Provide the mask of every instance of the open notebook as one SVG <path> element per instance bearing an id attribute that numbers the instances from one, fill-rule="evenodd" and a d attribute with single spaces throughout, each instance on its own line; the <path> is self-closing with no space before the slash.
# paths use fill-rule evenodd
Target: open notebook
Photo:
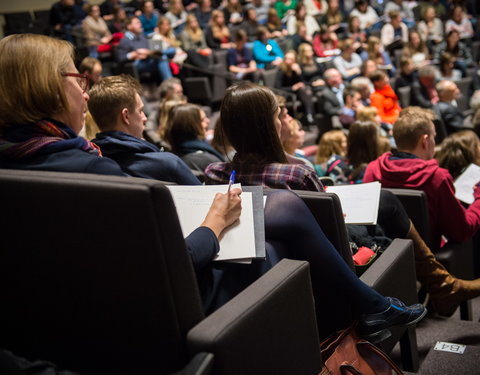
<path id="1" fill-rule="evenodd" d="M 248 187 L 242 190 L 242 211 L 239 222 L 224 231 L 220 239 L 220 250 L 214 261 L 232 261 L 249 262 L 254 258 L 265 258 L 265 242 L 263 208 L 263 189 L 259 187 Z M 203 222 L 216 194 L 228 192 L 228 185 L 186 186 L 167 185 L 172 195 L 176 208 L 183 234 L 187 236 Z M 241 188 L 241 184 L 236 184 L 231 186 Z"/>
<path id="2" fill-rule="evenodd" d="M 376 224 L 377 220 L 381 187 L 380 182 L 372 182 L 363 184 L 345 185 L 329 186 L 325 188 L 328 193 L 334 193 L 339 197 L 344 215 L 346 224 Z"/>
<path id="3" fill-rule="evenodd" d="M 455 194 L 456 198 L 468 204 L 472 204 L 474 201 L 473 191 L 476 184 L 480 182 L 480 167 L 474 164 L 470 164 L 466 169 L 457 179 L 454 183 L 454 185 L 456 192 Z"/>

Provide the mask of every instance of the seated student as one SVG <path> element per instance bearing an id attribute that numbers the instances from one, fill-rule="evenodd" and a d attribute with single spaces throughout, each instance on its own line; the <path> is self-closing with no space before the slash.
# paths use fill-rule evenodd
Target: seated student
<path id="1" fill-rule="evenodd" d="M 381 41 L 383 46 L 389 51 L 400 48 L 408 42 L 408 28 L 405 23 L 402 22 L 402 18 L 399 12 L 394 10 L 388 13 L 390 20 L 390 22 L 384 25 L 381 30 Z"/>
<path id="2" fill-rule="evenodd" d="M 452 134 L 443 140 L 435 154 L 435 158 L 440 166 L 448 170 L 453 179 L 457 179 L 464 171 L 472 163 L 480 166 L 480 140 L 476 133 L 470 129 L 468 130 L 461 130 Z"/>
<path id="3" fill-rule="evenodd" d="M 314 35 L 312 43 L 314 51 L 317 57 L 328 58 L 332 58 L 338 55 L 341 52 L 338 48 L 338 39 L 335 33 L 326 26 L 327 25 L 321 24 L 319 32 Z"/>
<path id="4" fill-rule="evenodd" d="M 303 158 L 307 160 L 305 154 L 301 148 L 303 147 L 305 138 L 305 132 L 302 127 L 301 123 L 297 119 L 292 119 L 289 123 L 289 135 L 287 139 L 282 142 L 282 145 L 285 152 L 290 155 L 299 158 Z"/>
<path id="5" fill-rule="evenodd" d="M 319 176 L 327 176 L 333 179 L 335 184 L 349 183 L 348 176 L 350 169 L 345 160 L 347 147 L 347 138 L 343 130 L 332 130 L 323 134 L 319 142 L 317 153 L 315 157 L 315 170 Z"/>
<path id="6" fill-rule="evenodd" d="M 313 98 L 313 93 L 312 88 L 303 81 L 302 71 L 300 66 L 297 61 L 297 55 L 295 51 L 290 50 L 285 53 L 283 62 L 279 66 L 276 79 L 275 87 L 285 91 L 295 93 L 298 97 L 302 104 L 305 115 L 304 123 L 307 125 L 311 125 L 315 123 L 314 116 L 315 116 Z"/>
<path id="7" fill-rule="evenodd" d="M 275 40 L 271 39 L 271 35 L 267 28 L 263 27 L 258 27 L 257 40 L 254 41 L 253 46 L 253 57 L 256 63 L 258 68 L 262 68 L 267 69 L 275 67 L 281 64 L 284 56 L 283 52 Z"/>
<path id="8" fill-rule="evenodd" d="M 432 114 L 418 107 L 409 107 L 401 112 L 399 119 L 394 123 L 393 133 L 399 152 L 385 154 L 369 164 L 365 173 L 364 182 L 380 181 L 384 187 L 417 189 L 425 191 L 428 201 L 431 235 L 436 248 L 441 248 L 441 235 L 458 242 L 462 242 L 473 236 L 480 227 L 480 186 L 472 186 L 475 198 L 475 202 L 467 209 L 456 199 L 452 176 L 446 170 L 439 167 L 437 161 L 433 159 L 435 147 L 435 129 L 432 119 Z"/>
<path id="9" fill-rule="evenodd" d="M 351 84 L 351 88 L 352 87 L 358 90 L 361 96 L 361 102 L 363 106 L 370 106 L 370 96 L 373 91 L 373 86 L 370 80 L 367 76 L 363 76 L 359 77 L 358 77 L 352 80 Z M 376 69 L 372 70 L 375 71 Z"/>
<path id="10" fill-rule="evenodd" d="M 234 75 L 236 79 L 242 80 L 243 79 L 258 82 L 263 76 L 262 70 L 257 69 L 257 66 L 250 49 L 246 47 L 247 41 L 247 33 L 242 29 L 238 29 L 235 35 L 235 47 L 228 50 L 227 55 L 227 62 L 228 70 Z"/>
<path id="11" fill-rule="evenodd" d="M 324 78 L 326 85 L 324 91 L 323 89 L 320 103 L 323 113 L 330 117 L 333 116 L 340 116 L 342 113 L 342 108 L 344 104 L 343 99 L 343 92 L 345 88 L 342 77 L 340 73 L 337 69 L 331 68 L 326 70 L 324 74 Z"/>
<path id="12" fill-rule="evenodd" d="M 380 136 L 380 129 L 378 125 L 370 121 L 356 121 L 351 125 L 347 139 L 347 153 L 346 158 L 351 171 L 348 176 L 350 183 L 362 183 L 366 167 L 367 167 L 368 163 L 376 159 L 385 152 L 390 151 L 390 145 L 388 139 L 385 137 Z"/>
<path id="13" fill-rule="evenodd" d="M 395 80 L 394 90 L 398 97 L 399 94 L 399 89 L 407 86 L 411 86 L 416 79 L 417 79 L 417 75 L 415 69 L 412 58 L 410 57 L 402 56 L 400 60 L 400 75 Z"/>
<path id="14" fill-rule="evenodd" d="M 400 111 L 400 107 L 397 96 L 389 83 L 388 75 L 382 71 L 378 70 L 371 75 L 370 78 L 374 86 L 374 91 L 371 95 L 371 106 L 377 108 L 380 117 L 382 121 L 387 123 L 392 124 L 397 120 Z"/>
<path id="15" fill-rule="evenodd" d="M 154 32 L 158 22 L 159 16 L 158 12 L 154 9 L 154 5 L 153 1 L 145 1 L 143 5 L 141 14 L 139 16 L 142 26 L 145 37 L 150 37 Z"/>
<path id="16" fill-rule="evenodd" d="M 171 79 L 172 73 L 170 69 L 168 60 L 163 58 L 159 59 L 152 57 L 155 52 L 149 49 L 149 42 L 143 34 L 142 24 L 137 17 L 130 17 L 126 23 L 127 31 L 117 47 L 117 62 L 121 65 L 132 61 L 134 69 L 140 74 L 147 72 L 153 74 L 157 80 Z"/>
<path id="17" fill-rule="evenodd" d="M 411 87 L 411 105 L 420 107 L 425 108 L 433 108 L 434 105 L 438 103 L 439 99 L 438 94 L 435 88 L 436 78 L 437 72 L 436 68 L 430 65 L 428 65 L 423 67 L 418 70 L 418 79 L 414 80 L 414 81 Z"/>
<path id="18" fill-rule="evenodd" d="M 438 63 L 441 59 L 441 55 L 446 52 L 450 53 L 454 59 L 454 68 L 459 70 L 462 72 L 462 76 L 466 76 L 467 72 L 467 67 L 472 66 L 474 62 L 472 56 L 470 49 L 465 43 L 460 40 L 460 35 L 458 31 L 454 30 L 450 30 L 445 36 L 445 40 L 436 47 L 434 55 L 434 62 Z"/>
<path id="19" fill-rule="evenodd" d="M 455 69 L 455 63 L 456 59 L 450 52 L 445 52 L 440 55 L 438 78 L 440 80 L 447 80 L 458 81 L 462 78 L 462 74 L 461 70 Z"/>
<path id="20" fill-rule="evenodd" d="M 360 76 L 360 68 L 362 64 L 362 60 L 359 55 L 355 51 L 353 45 L 353 41 L 350 39 L 344 39 L 340 43 L 341 54 L 334 58 L 333 62 L 335 66 L 340 72 L 344 80 L 350 81 L 356 77 Z"/>
<path id="21" fill-rule="evenodd" d="M 218 49 L 227 49 L 232 47 L 234 43 L 231 43 L 231 35 L 230 31 L 225 22 L 225 18 L 224 13 L 220 10 L 213 10 L 211 16 L 209 26 L 205 30 L 205 36 L 207 44 L 209 47 L 215 50 Z"/>
<path id="22" fill-rule="evenodd" d="M 210 66 L 210 61 L 209 57 L 212 53 L 212 50 L 207 45 L 204 32 L 200 27 L 197 19 L 194 14 L 187 15 L 185 28 L 179 37 L 181 41 L 182 47 L 188 54 L 188 61 L 192 64 L 204 68 Z"/>
<path id="23" fill-rule="evenodd" d="M 222 102 L 220 126 L 228 140 L 237 151 L 231 163 L 213 163 L 205 170 L 207 183 L 227 183 L 232 170 L 236 170 L 236 181 L 246 185 L 261 185 L 273 188 L 281 188 L 317 191 L 322 191 L 323 187 L 319 182 L 312 169 L 306 166 L 288 164 L 280 142 L 280 136 L 282 125 L 279 118 L 280 114 L 276 99 L 270 89 L 247 82 L 243 82 L 229 88 Z M 387 235 L 393 238 L 410 238 L 414 241 L 417 275 L 431 293 L 437 312 L 447 313 L 461 301 L 480 294 L 480 280 L 470 282 L 454 279 L 435 259 L 410 222 L 399 200 L 390 192 L 382 192 L 379 213 L 379 220 Z M 299 237 L 293 237 L 295 246 Z"/>
<path id="24" fill-rule="evenodd" d="M 394 77 L 396 73 L 396 69 L 392 62 L 388 53 L 384 51 L 383 45 L 378 37 L 372 35 L 368 37 L 367 49 L 361 53 L 361 57 L 364 61 L 368 60 L 372 60 L 377 64 L 376 68 L 388 72 L 390 77 Z M 369 76 L 369 71 L 362 71 L 362 75 Z"/>
<path id="25" fill-rule="evenodd" d="M 141 85 L 133 78 L 126 75 L 106 77 L 94 86 L 90 91 L 89 109 L 101 132 L 97 134 L 93 142 L 99 146 L 104 154 L 117 162 L 124 172 L 132 176 L 174 182 L 178 184 L 196 185 L 200 183 L 181 159 L 169 152 L 161 152 L 158 147 L 142 139 L 142 135 L 147 118 L 143 112 L 143 104 L 139 94 Z"/>
<path id="26" fill-rule="evenodd" d="M 456 105 L 456 100 L 460 95 L 460 91 L 455 82 L 448 80 L 442 80 L 435 85 L 437 93 L 438 91 L 439 101 L 434 107 L 435 112 L 439 115 L 446 128 L 446 129 L 449 134 L 463 129 L 465 117 L 458 109 Z"/>
<path id="27" fill-rule="evenodd" d="M 362 108 L 363 108 L 363 104 L 361 102 L 361 95 L 358 89 L 353 87 L 349 86 L 345 88 L 343 93 L 344 105 L 342 109 L 342 113 L 340 116 L 340 122 L 344 128 L 349 129 L 350 125 L 355 121 L 356 117 L 356 112 Z"/>
<path id="28" fill-rule="evenodd" d="M 319 64 L 314 58 L 314 54 L 313 49 L 311 45 L 307 43 L 301 43 L 298 47 L 298 62 L 302 71 L 303 78 L 306 83 L 311 86 L 314 91 L 318 91 L 324 88 L 325 83 L 323 79 L 322 80 L 325 69 L 323 64 Z"/>
<path id="29" fill-rule="evenodd" d="M 183 161 L 192 169 L 203 172 L 208 165 L 215 162 L 224 161 L 223 155 L 212 147 L 205 139 L 209 124 L 209 119 L 201 108 L 196 105 L 190 104 L 180 104 L 172 108 L 169 113 L 166 128 L 165 138 L 172 148 L 173 152 L 180 156 Z"/>
<path id="30" fill-rule="evenodd" d="M 89 57 L 97 58 L 99 53 L 98 49 L 100 45 L 106 45 L 111 42 L 112 37 L 111 33 L 107 25 L 103 19 L 100 15 L 100 9 L 98 5 L 94 5 L 88 4 L 86 8 L 88 15 L 82 22 L 82 27 L 84 35 L 86 45 L 89 49 Z"/>
<path id="31" fill-rule="evenodd" d="M 251 7 L 246 7 L 245 14 L 245 18 L 239 26 L 240 29 L 244 30 L 247 36 L 247 40 L 250 48 L 252 43 L 255 41 L 257 36 L 258 28 L 260 24 L 257 20 L 257 14 L 255 8 L 250 6 Z"/>

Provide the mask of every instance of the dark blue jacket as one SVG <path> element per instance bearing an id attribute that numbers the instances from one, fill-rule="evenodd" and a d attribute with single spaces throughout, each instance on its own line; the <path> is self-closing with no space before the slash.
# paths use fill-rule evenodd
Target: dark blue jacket
<path id="1" fill-rule="evenodd" d="M 127 54 L 131 52 L 140 48 L 144 48 L 149 49 L 148 39 L 142 34 L 136 35 L 128 30 L 124 35 L 116 49 L 116 58 L 118 63 L 122 64 L 128 61 Z"/>
<path id="2" fill-rule="evenodd" d="M 92 141 L 100 147 L 103 155 L 115 160 L 120 166 L 124 172 L 132 176 L 173 182 L 183 185 L 199 185 L 200 181 L 196 178 L 188 167 L 180 158 L 173 154 L 168 152 L 162 152 L 154 145 L 148 142 L 123 132 L 117 131 L 109 131 L 96 134 L 96 138 Z"/>
<path id="3" fill-rule="evenodd" d="M 11 159 L 0 154 L 0 168 L 27 170 L 38 170 L 51 171 L 70 172 L 87 173 L 125 176 L 119 166 L 112 160 L 107 158 L 103 158 L 76 148 L 61 151 L 49 154 L 39 154 L 23 159 Z"/>

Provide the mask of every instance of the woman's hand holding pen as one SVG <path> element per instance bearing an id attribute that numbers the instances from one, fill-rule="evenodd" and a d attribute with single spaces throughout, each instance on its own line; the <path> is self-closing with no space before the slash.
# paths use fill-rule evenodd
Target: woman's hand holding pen
<path id="1" fill-rule="evenodd" d="M 217 193 L 204 221 L 201 225 L 209 228 L 219 237 L 223 231 L 225 229 L 236 222 L 239 219 L 241 211 L 241 188 L 232 188 L 226 194 Z"/>

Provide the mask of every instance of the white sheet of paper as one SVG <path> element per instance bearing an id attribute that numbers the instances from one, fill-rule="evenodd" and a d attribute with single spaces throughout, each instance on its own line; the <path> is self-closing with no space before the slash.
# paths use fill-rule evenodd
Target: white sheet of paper
<path id="1" fill-rule="evenodd" d="M 327 186 L 327 192 L 337 194 L 340 200 L 345 219 L 345 224 L 376 224 L 377 220 L 381 185 L 379 182 L 361 184 L 347 185 Z"/>
<path id="2" fill-rule="evenodd" d="M 480 167 L 474 164 L 470 164 L 466 169 L 457 179 L 454 183 L 454 185 L 456 192 L 455 194 L 456 198 L 468 204 L 472 204 L 474 202 L 473 189 L 476 184 L 480 181 Z"/>
<path id="3" fill-rule="evenodd" d="M 228 190 L 228 185 L 186 186 L 167 185 L 173 197 L 183 234 L 186 237 L 203 222 L 217 192 L 224 193 Z M 214 261 L 241 259 L 244 263 L 247 258 L 254 258 L 256 254 L 255 249 L 255 240 L 253 214 L 252 193 L 246 192 L 242 192 L 242 211 L 239 222 L 225 231 L 220 239 L 220 250 Z M 234 184 L 231 188 L 241 187 L 241 184 Z"/>

